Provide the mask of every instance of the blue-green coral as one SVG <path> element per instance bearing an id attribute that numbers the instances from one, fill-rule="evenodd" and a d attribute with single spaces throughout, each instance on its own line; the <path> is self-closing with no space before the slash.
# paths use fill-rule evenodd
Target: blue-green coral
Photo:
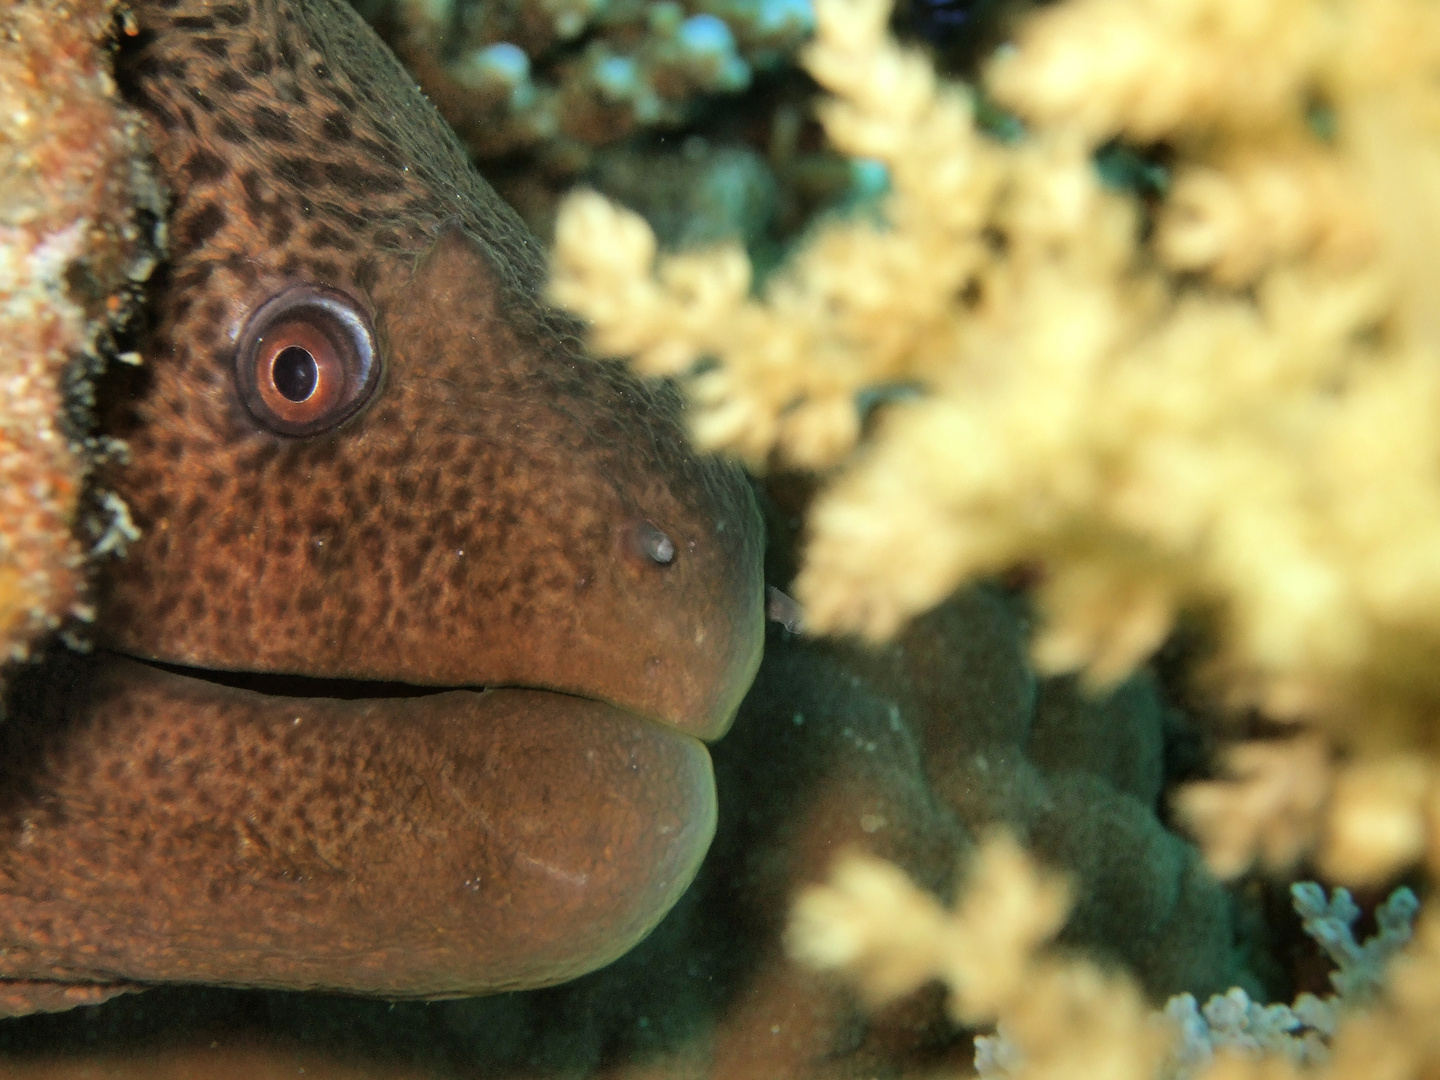
<path id="1" fill-rule="evenodd" d="M 1420 901 L 1408 887 L 1397 888 L 1375 911 L 1378 932 L 1361 944 L 1352 933 L 1361 913 L 1347 889 L 1337 888 L 1327 897 L 1325 889 L 1312 881 L 1291 886 L 1292 902 L 1307 935 L 1321 947 L 1337 967 L 1329 976 L 1336 994 L 1322 998 L 1302 992 L 1292 1005 L 1260 1003 L 1239 987 L 1211 997 L 1202 1008 L 1191 993 L 1170 997 L 1161 1015 L 1170 1023 L 1173 1037 L 1161 1069 L 1163 1080 L 1187 1080 L 1200 1075 L 1219 1053 L 1226 1052 L 1256 1060 L 1276 1056 L 1298 1066 L 1320 1065 L 1329 1059 L 1329 1038 L 1334 1034 L 1340 1013 L 1374 1002 L 1382 991 L 1387 966 L 1411 939 Z M 975 1038 L 975 1068 L 982 1080 L 991 1080 L 1024 1075 L 1024 1056 L 1003 1031 Z"/>
<path id="2" fill-rule="evenodd" d="M 1329 1058 L 1328 1040 L 1334 1033 L 1339 1012 L 1372 1003 L 1381 993 L 1387 965 L 1410 942 L 1420 901 L 1408 887 L 1395 890 L 1375 911 L 1378 933 L 1359 944 L 1352 933 L 1361 913 L 1347 889 L 1337 888 L 1328 898 L 1323 887 L 1313 882 L 1301 882 L 1290 887 L 1294 909 L 1302 917 L 1304 929 L 1337 966 L 1329 977 L 1336 994 L 1322 998 L 1303 992 L 1290 1007 L 1282 1004 L 1260 1005 L 1239 988 L 1211 998 L 1201 1010 L 1192 994 L 1177 995 L 1167 1003 L 1165 1013 L 1177 1024 L 1180 1034 L 1170 1061 L 1171 1076 L 1193 1076 L 1222 1049 L 1253 1056 L 1278 1055 L 1301 1065 L 1320 1064 Z M 991 1048 L 982 1049 L 977 1039 L 977 1063 L 991 1059 Z"/>
<path id="3" fill-rule="evenodd" d="M 382 28 L 476 156 L 487 159 L 523 150 L 538 155 L 548 168 L 567 174 L 588 167 L 593 150 L 641 131 L 675 129 L 693 118 L 697 104 L 714 95 L 734 93 L 748 88 L 756 71 L 781 65 L 814 28 L 810 0 L 525 0 L 502 4 L 472 0 L 394 0 L 362 7 Z"/>

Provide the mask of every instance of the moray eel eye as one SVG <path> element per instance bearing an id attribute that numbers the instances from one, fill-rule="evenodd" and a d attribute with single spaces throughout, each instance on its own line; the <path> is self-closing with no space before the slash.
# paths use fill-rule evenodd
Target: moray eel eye
<path id="1" fill-rule="evenodd" d="M 356 413 L 369 400 L 378 384 L 381 366 L 372 323 L 362 307 L 341 292 L 304 284 L 290 288 L 265 302 L 251 317 L 240 338 L 235 370 L 238 393 L 252 417 L 272 432 L 287 437 L 306 437 L 329 431 Z"/>

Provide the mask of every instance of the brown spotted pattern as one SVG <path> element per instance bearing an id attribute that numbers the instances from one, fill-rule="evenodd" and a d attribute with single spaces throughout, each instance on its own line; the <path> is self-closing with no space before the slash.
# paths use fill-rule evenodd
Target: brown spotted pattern
<path id="1" fill-rule="evenodd" d="M 159 163 L 173 191 L 170 263 L 156 283 L 141 367 L 114 391 L 102 425 L 130 449 L 100 482 L 123 496 L 143 536 L 101 581 L 98 639 L 107 649 L 179 666 L 184 674 L 103 658 L 33 690 L 6 737 L 34 745 L 5 754 L 0 799 L 0 1008 L 53 1007 L 119 984 L 177 980 L 344 989 L 407 997 L 549 983 L 606 961 L 653 926 L 694 871 L 713 824 L 713 786 L 698 742 L 724 732 L 756 668 L 761 639 L 760 523 L 742 476 L 687 449 L 676 395 L 583 355 L 571 325 L 539 303 L 543 255 L 515 217 L 468 166 L 454 139 L 394 59 L 341 0 L 146 0 L 133 8 L 141 33 L 121 52 L 120 85 L 152 119 Z M 232 367 L 248 313 L 296 283 L 340 290 L 371 314 L 386 370 L 372 402 L 334 432 L 289 440 L 259 427 L 238 399 Z M 473 689 L 418 697 L 289 698 L 216 684 L 214 670 Z M 674 542 L 673 560 L 653 558 L 658 533 Z"/>
<path id="2" fill-rule="evenodd" d="M 8 796 L 0 810 L 15 836 L 5 854 L 4 968 L 10 978 L 86 984 L 185 981 L 302 989 L 320 987 L 391 996 L 443 996 L 561 981 L 614 958 L 648 930 L 691 880 L 716 825 L 708 755 L 700 742 L 613 707 L 542 691 L 449 692 L 395 701 L 269 698 L 117 659 L 90 666 L 66 692 L 48 690 L 30 712 L 43 723 L 0 728 L 0 779 Z"/>

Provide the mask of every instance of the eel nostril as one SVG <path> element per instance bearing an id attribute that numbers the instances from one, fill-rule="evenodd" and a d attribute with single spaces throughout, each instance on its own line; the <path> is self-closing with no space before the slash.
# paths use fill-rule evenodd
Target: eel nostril
<path id="1" fill-rule="evenodd" d="M 637 527 L 635 535 L 639 553 L 656 565 L 667 566 L 673 562 L 676 554 L 675 544 L 667 534 L 648 522 L 641 522 Z"/>

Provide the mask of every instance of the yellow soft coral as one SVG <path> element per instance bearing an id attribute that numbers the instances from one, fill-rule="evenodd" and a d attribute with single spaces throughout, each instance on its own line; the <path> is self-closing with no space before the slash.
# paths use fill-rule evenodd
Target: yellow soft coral
<path id="1" fill-rule="evenodd" d="M 1440 483 L 1440 305 L 1429 304 L 1440 236 L 1440 25 L 1425 0 L 1320 3 L 1316 0 L 1076 0 L 1039 11 L 990 69 L 987 89 L 1030 125 L 1021 143 L 1004 146 L 977 132 L 967 91 L 937 79 L 927 61 L 886 38 L 883 0 L 821 0 L 806 67 L 831 94 L 819 116 L 839 150 L 884 162 L 892 184 L 879 216 L 825 222 L 756 299 L 739 249 L 658 258 L 647 226 L 590 194 L 573 197 L 558 223 L 554 297 L 592 321 L 596 346 L 655 374 L 682 375 L 703 356 L 719 362 L 691 380 L 697 441 L 748 461 L 838 469 L 809 518 L 810 543 L 796 588 L 813 629 L 882 638 L 969 579 L 1025 563 L 1042 568 L 1036 659 L 1045 670 L 1083 669 L 1097 684 L 1117 680 L 1158 645 L 1183 607 L 1211 616 L 1236 696 L 1279 715 L 1368 716 L 1372 730 L 1392 735 L 1425 720 L 1440 693 Z M 1171 191 L 1151 210 L 1100 183 L 1091 154 L 1113 136 L 1168 140 L 1176 152 Z M 925 393 L 884 405 L 873 439 L 860 441 L 856 394 L 902 382 Z"/>
<path id="2" fill-rule="evenodd" d="M 1055 950 L 1048 940 L 1065 918 L 1065 887 L 1039 869 L 1011 840 L 1000 834 L 985 841 L 974 859 L 960 903 L 948 911 L 892 864 L 867 856 L 842 856 L 828 883 L 804 890 L 794 905 L 788 934 L 791 957 L 811 969 L 844 975 L 871 1004 L 882 1004 L 936 980 L 945 986 L 950 1015 L 969 1027 L 997 1025 L 997 1035 L 976 1038 L 975 1068 L 983 1080 L 1291 1080 L 1321 1076 L 1337 1080 L 1401 1079 L 1434 1075 L 1440 1054 L 1433 1018 L 1440 996 L 1440 923 L 1427 913 L 1410 943 L 1415 894 L 1401 888 L 1376 911 L 1379 933 L 1360 945 L 1350 934 L 1359 910 L 1347 894 L 1330 899 L 1313 883 L 1293 892 L 1306 929 L 1339 967 L 1330 977 L 1336 993 L 1323 999 L 1303 992 L 1292 1006 L 1259 1007 L 1239 988 L 1212 999 L 1201 1016 L 1189 994 L 1172 997 L 1163 1012 L 1151 1012 L 1129 979 Z M 1384 994 L 1375 993 L 1388 968 L 1393 975 Z"/>
<path id="3" fill-rule="evenodd" d="M 913 884 L 896 866 L 871 857 L 853 855 L 840 862 L 830 882 L 807 890 L 797 899 L 789 930 L 791 956 L 812 969 L 846 973 L 871 1003 L 884 1003 L 937 979 L 949 990 L 949 1013 L 969 1026 L 1002 1023 L 1025 1063 L 1015 1074 L 1035 1080 L 1106 1077 L 1116 1080 L 1154 1080 L 1159 1074 L 1172 1033 L 1153 1019 L 1139 990 L 1124 976 L 1104 972 L 1087 962 L 1047 955 L 1042 949 L 1064 921 L 1068 908 L 1065 886 L 1041 870 L 1006 836 L 988 838 L 978 853 L 963 900 L 956 910 L 947 910 Z"/>
<path id="4" fill-rule="evenodd" d="M 561 215 L 554 295 L 592 321 L 597 347 L 689 385 L 698 441 L 758 466 L 799 465 L 829 470 L 808 522 L 809 543 L 796 588 L 812 629 L 881 638 L 970 578 L 1019 565 L 1033 567 L 1042 619 L 1033 653 L 1046 670 L 1082 669 L 1094 684 L 1116 679 L 1156 648 L 1183 608 L 1201 613 L 1215 630 L 1216 671 L 1235 702 L 1318 724 L 1286 741 L 1240 747 L 1228 756 L 1233 779 L 1191 787 L 1177 803 L 1221 872 L 1292 861 L 1310 849 L 1339 878 L 1377 883 L 1415 861 L 1440 874 L 1440 775 L 1434 719 L 1440 706 L 1440 174 L 1440 6 L 1428 0 L 1071 0 L 1037 8 L 986 72 L 986 93 L 1025 121 L 1025 138 L 1003 145 L 977 133 L 967 95 L 886 37 L 884 0 L 817 0 L 817 35 L 804 63 L 832 97 L 819 115 L 837 148 L 884 163 L 892 185 L 876 216 L 826 221 L 755 298 L 740 250 L 659 258 L 644 224 L 590 196 L 577 196 Z M 1023 1011 L 1034 1027 L 1016 1031 L 1037 1074 L 1149 1076 L 1157 1063 L 1126 989 L 1064 987 L 1094 972 L 1037 964 L 1023 934 L 1012 951 L 1026 994 L 967 1006 L 967 967 L 981 952 L 962 925 L 879 868 L 851 866 L 830 890 L 801 901 L 795 948 L 813 964 L 854 967 L 875 998 L 940 976 L 965 1020 Z M 1433 1076 L 1439 1063 L 1440 923 L 1430 912 L 1380 1004 L 1348 1016 L 1335 1034 L 1327 1076 Z M 1150 202 L 1100 183 L 1093 155 L 1114 138 L 1169 147 L 1169 188 Z M 1220 1057 L 1206 1077 L 1296 1077 L 1292 1062 Z M 855 399 L 867 391 L 887 402 L 863 439 Z M 922 388 L 916 397 L 873 393 L 898 382 Z M 622 266 L 608 237 L 629 236 Z"/>

